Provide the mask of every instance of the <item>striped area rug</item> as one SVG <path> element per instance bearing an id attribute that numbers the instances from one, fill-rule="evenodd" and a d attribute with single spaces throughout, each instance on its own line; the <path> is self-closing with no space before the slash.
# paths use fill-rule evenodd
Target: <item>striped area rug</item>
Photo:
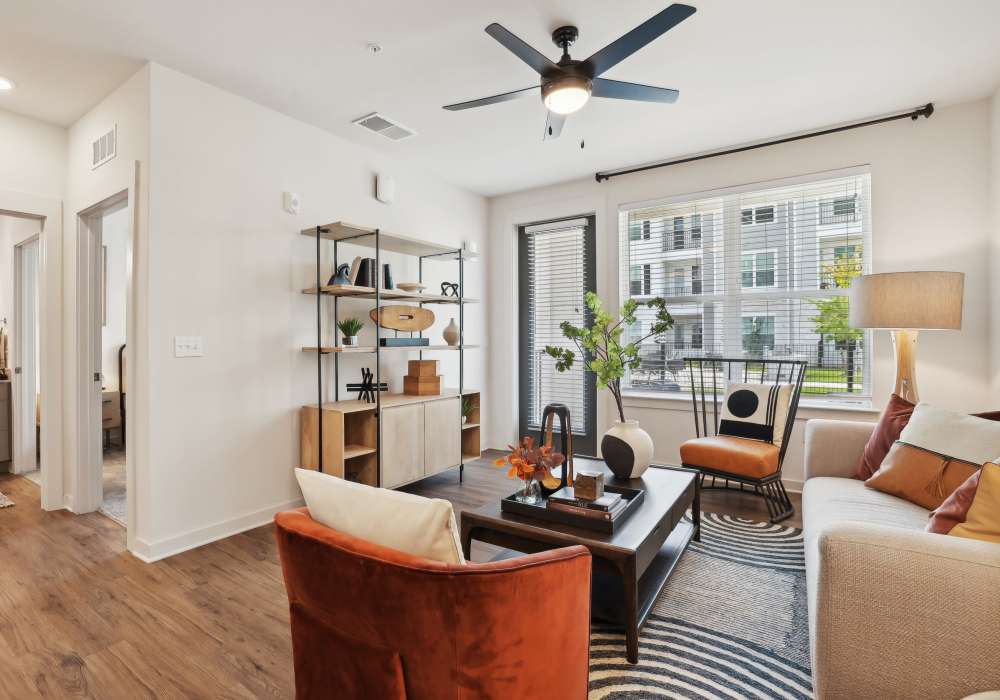
<path id="1" fill-rule="evenodd" d="M 661 595 L 640 635 L 639 664 L 630 664 L 625 660 L 624 634 L 596 625 L 591 633 L 590 700 L 613 700 L 659 698 L 752 699 L 803 699 L 812 697 L 808 650 L 803 542 L 800 530 L 716 514 L 703 515 L 701 543 L 692 542 Z"/>

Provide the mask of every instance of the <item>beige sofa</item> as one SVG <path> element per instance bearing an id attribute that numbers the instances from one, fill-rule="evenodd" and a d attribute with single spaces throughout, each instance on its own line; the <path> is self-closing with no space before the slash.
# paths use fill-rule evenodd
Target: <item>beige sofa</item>
<path id="1" fill-rule="evenodd" d="M 802 501 L 813 678 L 816 699 L 959 699 L 975 692 L 1000 689 L 1000 545 L 925 532 L 929 510 L 865 487 L 863 482 L 851 478 L 874 424 L 848 421 L 809 420 L 805 429 L 805 481 Z"/>

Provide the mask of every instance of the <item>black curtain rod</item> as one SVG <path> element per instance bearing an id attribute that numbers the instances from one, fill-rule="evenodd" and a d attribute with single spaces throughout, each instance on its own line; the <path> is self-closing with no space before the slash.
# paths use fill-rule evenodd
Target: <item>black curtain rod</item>
<path id="1" fill-rule="evenodd" d="M 820 136 L 832 134 L 863 127 L 871 126 L 902 119 L 908 118 L 915 121 L 921 116 L 928 118 L 934 113 L 933 103 L 928 103 L 923 107 L 907 112 L 866 121 L 778 139 L 756 144 L 738 147 L 710 153 L 630 168 L 596 173 L 595 178 L 598 183 L 617 176 L 635 173 L 722 156 L 734 154 Z"/>

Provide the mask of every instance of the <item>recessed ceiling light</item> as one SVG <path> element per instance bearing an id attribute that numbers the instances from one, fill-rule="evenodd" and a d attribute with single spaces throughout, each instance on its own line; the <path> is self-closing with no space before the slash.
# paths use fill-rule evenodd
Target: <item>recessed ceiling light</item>
<path id="1" fill-rule="evenodd" d="M 14 81 L 6 77 L 0 76 L 0 91 L 8 91 L 13 89 L 16 85 Z"/>

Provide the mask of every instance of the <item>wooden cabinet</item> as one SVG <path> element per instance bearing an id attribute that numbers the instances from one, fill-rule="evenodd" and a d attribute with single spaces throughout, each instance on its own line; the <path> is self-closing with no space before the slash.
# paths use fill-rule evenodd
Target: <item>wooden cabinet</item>
<path id="1" fill-rule="evenodd" d="M 424 456 L 424 466 L 423 475 L 428 476 L 459 465 L 462 461 L 461 446 L 461 432 L 459 428 L 461 419 L 461 400 L 456 397 L 438 401 L 429 402 L 424 405 L 424 421 L 425 431 L 423 444 Z"/>
<path id="2" fill-rule="evenodd" d="M 425 416 L 424 405 L 417 403 L 386 408 L 382 408 L 381 429 L 381 453 L 382 487 L 391 488 L 419 479 L 424 476 Z"/>
<path id="3" fill-rule="evenodd" d="M 382 395 L 381 421 L 377 418 L 374 404 L 354 400 L 325 403 L 323 407 L 323 466 L 326 473 L 364 484 L 394 488 L 455 467 L 479 456 L 479 392 L 464 393 L 470 411 L 467 421 L 462 423 L 462 399 L 455 390 L 446 390 L 440 396 L 416 396 L 386 393 Z M 316 470 L 319 466 L 318 421 L 321 412 L 314 405 L 301 408 L 300 431 L 301 467 Z M 381 422 L 381 458 L 376 438 Z M 377 472 L 381 462 L 381 480 Z"/>

